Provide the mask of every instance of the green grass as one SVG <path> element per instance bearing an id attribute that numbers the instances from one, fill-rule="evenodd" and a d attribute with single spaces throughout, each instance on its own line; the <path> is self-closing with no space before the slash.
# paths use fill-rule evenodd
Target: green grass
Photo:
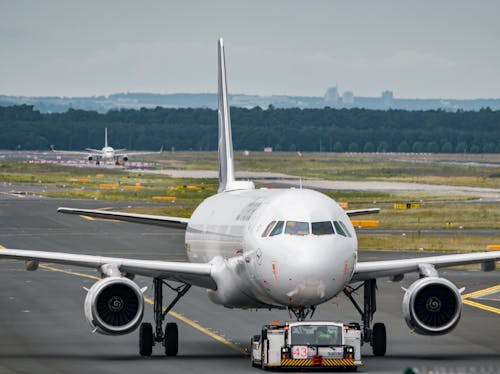
<path id="1" fill-rule="evenodd" d="M 500 188 L 500 167 L 481 166 L 480 163 L 500 163 L 500 155 L 416 155 L 394 154 L 305 153 L 299 158 L 295 152 L 266 153 L 262 152 L 253 152 L 248 156 L 243 156 L 241 152 L 235 152 L 236 170 L 262 171 L 283 173 L 299 177 L 332 180 L 367 180 L 413 182 L 447 185 Z M 177 152 L 164 154 L 154 159 L 163 168 L 217 170 L 217 152 Z M 455 160 L 474 162 L 477 164 L 449 164 Z"/>
<path id="2" fill-rule="evenodd" d="M 487 251 L 486 247 L 491 244 L 497 244 L 499 240 L 498 236 L 468 236 L 466 233 L 446 236 L 415 235 L 397 236 L 393 235 L 379 236 L 370 236 L 359 233 L 358 238 L 358 245 L 361 250 L 389 250 L 394 251 L 403 250 L 412 251 L 419 250 L 436 252 L 437 251 L 461 251 L 465 252 L 476 251 Z"/>

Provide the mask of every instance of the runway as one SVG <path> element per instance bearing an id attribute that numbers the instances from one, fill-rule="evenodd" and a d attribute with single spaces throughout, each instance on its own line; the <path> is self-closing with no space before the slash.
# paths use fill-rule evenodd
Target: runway
<path id="1" fill-rule="evenodd" d="M 134 373 L 138 372 L 197 373 L 215 373 L 254 372 L 245 353 L 251 336 L 258 333 L 262 324 L 275 320 L 287 320 L 289 315 L 284 311 L 251 311 L 231 310 L 212 304 L 208 299 L 204 290 L 193 288 L 174 308 L 177 317 L 170 318 L 179 324 L 180 342 L 179 357 L 166 358 L 158 347 L 151 359 L 138 356 L 138 331 L 123 337 L 110 337 L 91 333 L 83 314 L 84 287 L 90 287 L 97 272 L 85 269 L 56 265 L 49 268 L 63 270 L 67 273 L 42 268 L 35 272 L 26 272 L 21 262 L 1 260 L 0 265 L 0 373 Z M 58 206 L 93 208 L 128 206 L 128 202 L 79 201 L 49 199 L 2 194 L 0 198 L 0 245 L 11 248 L 60 251 L 110 256 L 185 261 L 182 231 L 129 223 L 92 220 L 55 213 Z M 365 366 L 359 370 L 365 373 L 401 373 L 410 365 L 424 372 L 441 367 L 469 373 L 474 367 L 477 372 L 491 373 L 500 371 L 500 299 L 498 290 L 476 294 L 468 299 L 473 305 L 464 305 L 461 323 L 452 333 L 441 337 L 426 337 L 410 333 L 401 315 L 402 288 L 407 286 L 417 278 L 411 275 L 398 284 L 379 279 L 378 308 L 374 321 L 385 322 L 388 330 L 387 357 L 373 357 L 369 346 L 363 347 Z M 440 272 L 459 287 L 466 286 L 466 294 L 500 285 L 500 271 L 485 273 L 474 271 L 447 270 Z M 319 307 L 314 319 L 357 321 L 359 316 L 346 298 L 341 296 Z M 360 252 L 361 261 L 420 255 L 413 253 L 376 252 Z M 151 287 L 145 294 L 151 298 L 152 281 L 148 278 L 136 277 L 138 285 Z M 145 321 L 152 321 L 152 307 L 147 303 Z"/>

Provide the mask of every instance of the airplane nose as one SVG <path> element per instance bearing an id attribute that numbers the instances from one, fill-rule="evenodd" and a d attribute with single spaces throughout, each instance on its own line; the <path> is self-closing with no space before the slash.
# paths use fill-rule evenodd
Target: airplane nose
<path id="1" fill-rule="evenodd" d="M 294 240 L 290 244 L 276 252 L 283 254 L 270 263 L 272 275 L 269 290 L 271 297 L 282 304 L 307 306 L 320 304 L 330 299 L 342 290 L 345 285 L 346 277 L 352 256 L 352 252 L 346 244 L 345 240 L 341 243 L 333 239 L 327 238 L 310 238 L 303 240 Z"/>

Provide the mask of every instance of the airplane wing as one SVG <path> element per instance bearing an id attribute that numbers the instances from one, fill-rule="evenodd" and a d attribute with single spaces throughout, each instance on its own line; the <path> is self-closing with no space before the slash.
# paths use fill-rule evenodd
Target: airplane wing
<path id="1" fill-rule="evenodd" d="M 380 212 L 380 208 L 368 208 L 368 209 L 348 210 L 345 211 L 345 212 L 349 217 L 354 216 L 367 215 L 372 214 L 376 214 Z"/>
<path id="2" fill-rule="evenodd" d="M 100 155 L 102 154 L 102 150 L 95 149 L 89 148 L 85 148 L 86 151 L 92 152 Z"/>
<path id="3" fill-rule="evenodd" d="M 129 213 L 111 211 L 93 210 L 62 207 L 58 208 L 59 213 L 82 215 L 98 218 L 123 221 L 160 226 L 185 230 L 189 221 L 188 218 L 175 217 L 152 215 Z"/>
<path id="4" fill-rule="evenodd" d="M 163 151 L 163 146 L 162 146 L 159 151 L 138 151 L 126 152 L 125 153 L 126 149 L 121 149 L 115 150 L 115 155 L 120 156 L 125 156 L 123 155 L 129 156 L 146 155 L 157 154 L 161 154 Z"/>
<path id="5" fill-rule="evenodd" d="M 92 268 L 99 270 L 104 265 L 116 265 L 121 272 L 181 282 L 201 287 L 215 290 L 217 286 L 211 274 L 212 265 L 208 263 L 196 263 L 174 262 L 107 257 L 44 251 L 38 251 L 14 249 L 0 249 L 0 258 L 42 262 L 61 264 Z"/>
<path id="6" fill-rule="evenodd" d="M 406 259 L 378 261 L 361 262 L 357 263 L 353 275 L 352 282 L 360 281 L 382 277 L 396 276 L 411 272 L 416 272 L 420 271 L 420 265 L 425 264 L 434 265 L 435 268 L 447 267 L 461 265 L 487 262 L 500 260 L 500 251 L 492 251 L 488 252 L 484 252 L 444 255 Z"/>
<path id="7" fill-rule="evenodd" d="M 53 153 L 65 155 L 87 155 L 88 153 L 89 152 L 77 151 L 72 151 L 60 150 L 56 150 L 53 148 L 51 148 L 51 150 Z"/>

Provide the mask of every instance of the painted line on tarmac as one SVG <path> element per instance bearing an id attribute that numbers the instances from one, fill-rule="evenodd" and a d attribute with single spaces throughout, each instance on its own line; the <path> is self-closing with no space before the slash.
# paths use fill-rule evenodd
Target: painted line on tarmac
<path id="1" fill-rule="evenodd" d="M 84 219 L 93 221 L 96 220 L 92 217 L 84 215 L 80 215 L 78 216 Z"/>
<path id="2" fill-rule="evenodd" d="M 464 304 L 497 314 L 500 314 L 500 308 L 497 308 L 474 301 L 468 299 L 473 298 L 478 296 L 482 296 L 500 291 L 500 285 L 496 285 L 491 287 L 473 292 L 467 294 L 462 296 L 462 300 Z"/>
<path id="3" fill-rule="evenodd" d="M 1 192 L 0 194 L 1 194 L 13 197 L 21 198 L 25 198 L 27 196 L 23 195 L 14 193 L 5 192 Z"/>
<path id="4" fill-rule="evenodd" d="M 177 319 L 206 335 L 225 345 L 241 354 L 248 355 L 247 351 L 241 346 L 209 330 L 198 323 L 179 313 L 172 311 L 171 310 L 168 314 Z M 83 273 L 75 272 L 54 267 L 42 264 L 38 267 L 48 270 L 90 279 L 96 280 L 100 280 L 101 278 L 97 276 L 92 275 Z M 154 301 L 150 298 L 144 296 L 144 300 L 149 304 L 153 305 Z"/>
<path id="5" fill-rule="evenodd" d="M 80 217 L 87 220 L 93 221 L 110 222 L 121 222 L 115 219 L 97 218 L 85 215 L 79 215 L 79 217 Z"/>
<path id="6" fill-rule="evenodd" d="M 464 300 L 463 303 L 468 305 L 471 306 L 481 309 L 498 314 L 500 314 L 500 308 L 497 308 L 485 305 L 486 304 L 483 304 L 469 300 Z"/>
<path id="7" fill-rule="evenodd" d="M 497 292 L 495 291 L 500 291 L 500 285 L 496 285 L 491 287 L 473 292 L 462 296 L 463 301 L 464 300 L 469 298 L 473 298 L 477 296 L 481 296 L 492 293 Z"/>

